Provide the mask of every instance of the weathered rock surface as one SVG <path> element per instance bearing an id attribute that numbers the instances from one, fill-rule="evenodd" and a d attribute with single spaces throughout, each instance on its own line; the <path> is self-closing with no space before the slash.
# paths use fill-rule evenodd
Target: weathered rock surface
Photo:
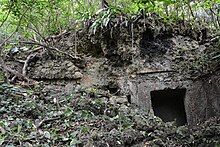
<path id="1" fill-rule="evenodd" d="M 47 60 L 43 62 L 40 61 L 36 62 L 37 63 L 30 67 L 28 74 L 28 76 L 34 79 L 43 79 L 54 80 L 58 79 L 63 80 L 74 80 L 81 79 L 83 76 L 78 67 L 73 64 L 73 62 L 66 60 L 67 61 L 53 60 Z"/>
<path id="2" fill-rule="evenodd" d="M 39 60 L 31 62 L 29 66 L 28 73 L 28 77 L 47 83 L 53 82 L 56 84 L 51 87 L 47 85 L 46 91 L 51 91 L 48 89 L 61 89 L 65 93 L 69 93 L 65 89 L 66 85 L 72 85 L 72 89 L 78 84 L 88 88 L 100 87 L 113 95 L 118 95 L 115 99 L 110 99 L 112 104 L 119 103 L 125 104 L 129 97 L 129 102 L 138 106 L 147 112 L 152 112 L 151 91 L 168 89 L 177 89 L 182 88 L 187 90 L 185 100 L 187 117 L 190 124 L 201 120 L 192 118 L 193 113 L 204 114 L 203 108 L 194 110 L 192 104 L 195 104 L 197 100 L 191 97 L 199 97 L 203 103 L 208 100 L 204 97 L 199 96 L 200 92 L 196 92 L 195 84 L 201 85 L 203 84 L 193 80 L 204 74 L 209 73 L 212 69 L 207 51 L 212 49 L 210 43 L 206 44 L 201 43 L 209 36 L 201 36 L 201 31 L 192 28 L 192 26 L 185 24 L 179 24 L 172 26 L 168 26 L 157 16 L 152 15 L 147 18 L 138 18 L 131 31 L 131 23 L 126 26 L 115 26 L 112 30 L 104 29 L 97 30 L 96 34 L 90 34 L 85 30 L 77 34 L 79 52 L 87 54 L 84 66 L 82 67 L 75 62 L 65 57 L 59 60 L 60 55 L 50 57 L 45 59 L 41 58 Z M 63 51 L 71 54 L 75 54 L 69 44 L 74 41 L 75 37 L 74 33 L 70 34 L 60 40 L 56 46 Z M 203 117 L 202 121 L 211 116 L 218 115 L 217 105 L 207 109 L 212 115 L 207 114 L 207 117 Z M 211 98 L 212 103 L 217 101 L 219 93 Z M 126 95 L 126 99 L 120 99 L 120 95 Z M 210 86 L 217 91 L 216 84 Z M 195 92 L 195 95 L 189 93 L 191 91 Z M 206 88 L 203 88 L 202 93 Z"/>
<path id="3" fill-rule="evenodd" d="M 214 74 L 203 77 L 192 83 L 191 87 L 188 88 L 186 95 L 186 102 L 185 106 L 186 108 L 186 112 L 188 113 L 187 117 L 188 123 L 194 125 L 197 123 L 202 122 L 214 116 L 220 117 L 220 71 L 218 71 L 214 73 Z"/>
<path id="4" fill-rule="evenodd" d="M 114 104 L 112 105 L 119 104 L 127 104 L 128 102 L 127 97 L 125 96 L 119 96 L 121 97 L 116 96 L 112 96 L 111 98 L 110 96 L 110 104 Z"/>

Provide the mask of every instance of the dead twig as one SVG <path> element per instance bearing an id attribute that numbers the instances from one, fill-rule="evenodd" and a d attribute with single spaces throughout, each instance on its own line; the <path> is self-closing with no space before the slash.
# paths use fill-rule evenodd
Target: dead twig
<path id="1" fill-rule="evenodd" d="M 14 82 L 16 80 L 17 76 L 13 76 L 11 80 L 11 82 Z"/>
<path id="2" fill-rule="evenodd" d="M 47 41 L 45 37 L 42 35 L 37 27 L 37 26 L 32 23 L 30 23 L 34 26 L 33 27 L 29 27 L 33 32 L 34 30 L 34 34 L 35 33 L 40 37 L 46 42 Z M 36 28 L 33 28 L 34 27 Z"/>
<path id="3" fill-rule="evenodd" d="M 42 46 L 38 46 L 40 47 L 37 47 L 31 50 L 27 51 L 27 53 L 31 53 L 36 52 L 44 48 Z"/>
<path id="4" fill-rule="evenodd" d="M 137 74 L 140 75 L 150 74 L 163 73 L 168 73 L 177 72 L 172 70 L 168 70 L 162 71 L 164 70 L 160 70 L 158 71 L 138 71 Z"/>
<path id="5" fill-rule="evenodd" d="M 29 64 L 32 59 L 38 54 L 36 53 L 32 54 L 30 54 L 27 58 L 24 63 L 24 65 L 22 69 L 22 75 L 26 77 L 28 64 Z"/>
<path id="6" fill-rule="evenodd" d="M 37 128 L 41 127 L 43 124 L 48 122 L 60 119 L 60 117 L 57 117 L 53 118 L 44 118 L 41 122 L 40 120 L 39 124 L 36 125 Z"/>
<path id="7" fill-rule="evenodd" d="M 57 35 L 50 36 L 44 39 L 47 39 L 45 40 L 52 39 L 56 39 L 62 37 L 62 36 L 67 34 L 70 33 L 66 30 L 64 30 L 64 31 Z"/>
<path id="8" fill-rule="evenodd" d="M 31 82 L 35 82 L 31 79 L 30 79 L 27 77 L 23 75 L 15 70 L 12 69 L 5 64 L 2 58 L 0 58 L 0 66 L 3 70 L 4 71 L 10 73 L 15 76 L 22 79 L 27 81 L 28 83 Z"/>

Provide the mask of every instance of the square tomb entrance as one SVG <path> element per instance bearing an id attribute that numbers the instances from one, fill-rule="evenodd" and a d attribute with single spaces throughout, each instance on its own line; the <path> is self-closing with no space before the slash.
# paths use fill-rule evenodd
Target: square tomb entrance
<path id="1" fill-rule="evenodd" d="M 176 122 L 177 126 L 185 125 L 187 122 L 185 109 L 184 102 L 186 91 L 186 89 L 166 89 L 164 90 L 158 90 L 152 91 L 150 92 L 151 98 L 152 106 L 154 113 L 155 116 L 159 117 L 165 122 L 177 121 Z"/>

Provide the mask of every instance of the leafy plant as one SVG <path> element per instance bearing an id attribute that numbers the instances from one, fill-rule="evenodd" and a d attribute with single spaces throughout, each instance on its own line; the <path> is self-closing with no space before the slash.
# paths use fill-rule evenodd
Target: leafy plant
<path id="1" fill-rule="evenodd" d="M 142 11 L 145 13 L 156 13 L 162 17 L 168 19 L 182 19 L 194 21 L 195 17 L 201 17 L 201 15 L 206 15 L 203 13 L 210 13 L 209 17 L 213 16 L 210 26 L 219 27 L 219 12 L 217 7 L 220 3 L 220 0 L 210 0 L 191 2 L 188 0 L 181 1 L 179 0 L 134 0 L 130 1 L 126 0 L 120 0 L 113 2 L 109 2 L 109 7 L 106 9 L 99 9 L 100 1 L 96 0 L 92 1 L 86 1 L 82 0 L 72 1 L 67 0 L 41 1 L 32 0 L 24 1 L 26 0 L 10 1 L 4 0 L 0 2 L 0 28 L 4 26 L 10 26 L 8 31 L 12 30 L 20 20 L 21 16 L 24 15 L 19 31 L 19 33 L 27 37 L 33 37 L 34 34 L 39 36 L 36 37 L 40 37 L 36 32 L 40 33 L 44 36 L 58 32 L 68 28 L 72 28 L 76 22 L 81 22 L 86 20 L 96 18 L 92 25 L 92 32 L 95 33 L 98 27 L 106 27 L 114 15 L 117 14 L 121 15 L 122 14 L 131 15 L 136 14 Z M 198 12 L 200 16 L 197 16 Z"/>

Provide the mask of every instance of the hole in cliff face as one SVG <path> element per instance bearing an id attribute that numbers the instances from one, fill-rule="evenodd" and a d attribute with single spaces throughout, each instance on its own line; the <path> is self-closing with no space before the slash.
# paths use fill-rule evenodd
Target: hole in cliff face
<path id="1" fill-rule="evenodd" d="M 111 93 L 109 94 L 119 95 L 120 93 L 120 89 L 117 83 L 117 81 L 116 83 L 113 79 L 113 81 L 109 81 L 107 85 L 103 86 L 104 89 L 109 91 Z"/>
<path id="2" fill-rule="evenodd" d="M 155 116 L 157 116 L 161 118 L 164 122 L 168 122 L 175 121 L 178 126 L 184 125 L 187 123 L 185 110 L 184 101 L 186 90 L 187 89 L 166 89 L 168 90 L 163 90 L 151 91 L 151 95 L 152 105 Z"/>
<path id="3" fill-rule="evenodd" d="M 165 38 L 163 35 L 164 34 L 161 34 L 155 35 L 155 31 L 151 29 L 146 29 L 146 31 L 142 34 L 139 46 L 140 46 L 140 53 L 142 57 L 149 56 L 151 57 L 159 55 L 164 55 L 171 46 L 172 41 L 169 40 L 170 36 L 168 35 L 167 34 Z"/>

